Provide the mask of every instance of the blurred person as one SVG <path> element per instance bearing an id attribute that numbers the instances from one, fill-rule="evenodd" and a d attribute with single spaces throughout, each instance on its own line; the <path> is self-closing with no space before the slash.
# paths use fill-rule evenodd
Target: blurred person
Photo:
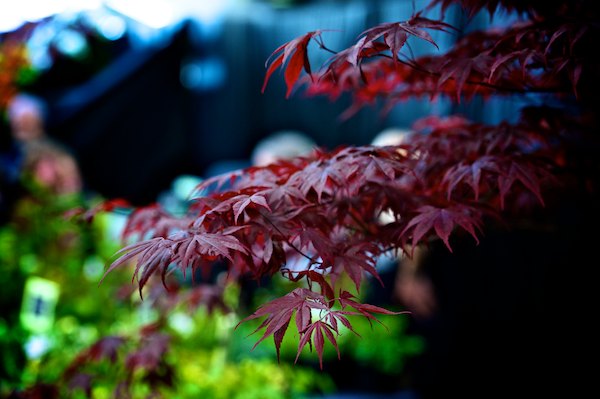
<path id="1" fill-rule="evenodd" d="M 82 187 L 80 172 L 74 157 L 65 147 L 48 137 L 45 131 L 44 123 L 46 114 L 46 107 L 40 99 L 26 94 L 19 94 L 9 103 L 8 116 L 16 153 L 13 168 L 22 178 L 29 179 L 47 189 L 54 194 L 73 194 L 81 191 Z"/>
<path id="2" fill-rule="evenodd" d="M 0 221 L 4 224 L 9 218 L 17 198 L 21 195 L 22 188 L 20 183 L 22 168 L 25 156 L 25 147 L 28 142 L 39 139 L 44 136 L 42 120 L 44 112 L 44 108 L 41 102 L 34 97 L 26 94 L 19 94 L 9 101 L 7 106 L 6 115 L 9 125 L 10 135 L 7 146 L 0 154 Z"/>
<path id="3" fill-rule="evenodd" d="M 43 102 L 36 97 L 31 95 L 22 93 L 17 95 L 8 103 L 7 114 L 11 129 L 12 135 L 18 143 L 23 143 L 38 139 L 45 137 L 44 122 L 46 114 L 46 108 Z"/>

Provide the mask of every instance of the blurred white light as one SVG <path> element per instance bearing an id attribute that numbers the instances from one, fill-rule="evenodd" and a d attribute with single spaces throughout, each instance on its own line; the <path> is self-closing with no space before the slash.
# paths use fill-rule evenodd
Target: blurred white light
<path id="1" fill-rule="evenodd" d="M 175 13 L 172 5 L 166 1 L 158 0 L 110 0 L 106 2 L 109 7 L 147 26 L 158 29 L 163 28 L 171 24 L 175 21 Z"/>
<path id="2" fill-rule="evenodd" d="M 180 312 L 176 312 L 169 316 L 168 320 L 169 326 L 175 330 L 183 336 L 188 336 L 192 334 L 195 328 L 194 322 L 192 318 L 184 313 Z"/>
<path id="3" fill-rule="evenodd" d="M 25 21 L 17 10 L 13 8 L 6 10 L 0 10 L 0 32 L 7 32 L 12 31 L 20 27 Z"/>
<path id="4" fill-rule="evenodd" d="M 97 27 L 100 33 L 106 38 L 110 40 L 117 40 L 123 36 L 126 30 L 126 25 L 125 21 L 121 18 L 113 15 L 108 16 L 104 17 L 97 22 Z"/>
<path id="5" fill-rule="evenodd" d="M 176 197 L 180 200 L 184 201 L 188 200 L 194 196 L 196 188 L 202 181 L 202 178 L 192 175 L 181 175 L 174 180 L 172 184 L 172 190 Z"/>
<path id="6" fill-rule="evenodd" d="M 104 270 L 105 262 L 100 256 L 96 255 L 92 255 L 85 259 L 83 267 L 83 271 L 86 278 L 90 281 L 97 281 L 104 274 Z"/>
<path id="7" fill-rule="evenodd" d="M 35 22 L 47 17 L 69 11 L 75 12 L 87 9 L 95 9 L 101 6 L 104 1 L 100 0 L 21 0 L 10 2 L 10 6 L 7 6 L 8 0 L 1 0 L 5 3 L 0 8 L 0 32 L 4 32 L 13 30 L 17 28 L 27 21 L 31 22 Z"/>
<path id="8" fill-rule="evenodd" d="M 56 25 L 52 23 L 48 23 L 46 24 L 41 24 L 36 27 L 28 41 L 28 45 L 33 49 L 42 48 L 46 48 L 53 39 L 57 33 Z"/>
<path id="9" fill-rule="evenodd" d="M 230 1 L 226 0 L 205 0 L 201 1 L 195 0 L 184 0 L 185 8 L 202 23 L 209 24 L 219 20 L 230 6 Z"/>
<path id="10" fill-rule="evenodd" d="M 51 347 L 51 343 L 48 337 L 41 335 L 34 335 L 29 338 L 25 344 L 24 348 L 26 354 L 29 359 L 37 359 L 43 356 Z"/>
<path id="11" fill-rule="evenodd" d="M 56 37 L 56 45 L 59 50 L 63 53 L 70 56 L 75 57 L 82 55 L 85 51 L 87 47 L 87 43 L 85 37 L 80 33 L 76 31 L 70 29 L 66 29 L 58 33 Z"/>
<path id="12" fill-rule="evenodd" d="M 52 64 L 53 60 L 48 52 L 48 48 L 51 42 L 56 35 L 57 31 L 54 23 L 48 23 L 37 26 L 27 42 L 28 55 L 33 67 L 40 70 L 48 69 Z"/>
<path id="13" fill-rule="evenodd" d="M 27 20 L 33 22 L 54 15 L 63 13 L 67 11 L 79 11 L 91 6 L 99 6 L 100 2 L 97 0 L 93 1 L 87 0 L 55 0 L 51 1 L 45 0 L 21 0 L 19 1 L 13 2 L 12 7 L 15 7 L 19 9 L 19 13 Z"/>
<path id="14" fill-rule="evenodd" d="M 63 1 L 60 0 L 55 2 L 42 0 L 25 0 L 14 2 L 14 7 L 18 8 L 24 19 L 33 22 L 63 11 Z"/>
<path id="15" fill-rule="evenodd" d="M 116 243 L 121 242 L 122 234 L 126 226 L 128 218 L 126 214 L 114 212 L 108 212 L 103 214 L 99 215 L 104 222 L 106 226 L 105 236 L 104 238 L 111 242 Z"/>

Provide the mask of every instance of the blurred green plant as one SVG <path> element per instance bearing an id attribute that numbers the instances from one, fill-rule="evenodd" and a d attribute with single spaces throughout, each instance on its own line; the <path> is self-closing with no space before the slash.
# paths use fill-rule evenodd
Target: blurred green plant
<path id="1" fill-rule="evenodd" d="M 104 331 L 108 330 L 116 314 L 131 312 L 115 299 L 115 287 L 99 290 L 96 284 L 108 257 L 98 252 L 103 227 L 100 222 L 86 225 L 74 221 L 65 216 L 67 211 L 83 204 L 84 198 L 79 194 L 57 196 L 30 182 L 24 182 L 28 192 L 18 202 L 10 222 L 0 227 L 0 284 L 3 288 L 0 294 L 0 305 L 3 310 L 0 320 L 0 344 L 2 348 L 2 364 L 0 368 L 0 395 L 32 383 L 54 381 L 61 369 L 80 350 L 91 343 Z M 43 331 L 34 331 L 21 323 L 23 311 L 22 305 L 25 282 L 35 277 L 53 284 L 60 289 L 58 303 L 49 320 L 55 322 Z M 91 263 L 100 264 L 99 274 L 89 273 Z"/>
<path id="2" fill-rule="evenodd" d="M 240 320 L 235 314 L 224 310 L 209 311 L 204 305 L 192 310 L 181 300 L 166 300 L 176 304 L 171 308 L 162 297 L 149 297 L 143 303 L 151 303 L 152 310 L 143 305 L 136 310 L 146 315 L 127 319 L 115 324 L 114 335 L 104 337 L 77 355 L 71 364 L 61 369 L 66 371 L 58 379 L 62 381 L 62 390 L 75 397 L 107 398 L 112 397 L 164 397 L 186 399 L 202 397 L 217 398 L 297 398 L 309 393 L 334 391 L 335 387 L 328 376 L 311 368 L 287 363 L 278 364 L 273 356 L 255 354 L 244 356 L 237 352 L 236 337 L 232 327 Z M 234 302 L 238 300 L 238 293 L 235 286 L 229 286 L 225 296 Z M 141 324 L 142 320 L 150 324 Z"/>
<path id="3" fill-rule="evenodd" d="M 1 307 L 6 310 L 0 319 L 0 342 L 2 366 L 0 370 L 0 397 L 18 394 L 26 397 L 43 391 L 46 397 L 93 398 L 110 398 L 130 395 L 134 398 L 162 395 L 171 398 L 191 399 L 199 397 L 222 398 L 294 398 L 306 393 L 331 391 L 335 388 L 327 375 L 308 368 L 287 363 L 278 364 L 272 353 L 237 353 L 243 347 L 237 344 L 240 334 L 232 332 L 232 328 L 239 320 L 235 314 L 221 310 L 210 311 L 206 306 L 189 307 L 189 302 L 149 295 L 143 302 L 130 282 L 130 272 L 125 269 L 98 288 L 98 282 L 104 272 L 104 266 L 120 246 L 110 214 L 97 215 L 91 224 L 83 224 L 65 216 L 69 211 L 81 205 L 84 200 L 80 195 L 56 196 L 32 184 L 28 195 L 22 198 L 10 223 L 0 227 L 0 283 L 5 288 L 0 295 Z M 61 288 L 52 328 L 40 334 L 26 329 L 18 322 L 25 282 L 34 275 L 55 283 Z M 239 289 L 232 284 L 223 297 L 228 305 L 235 305 L 239 299 Z M 194 287 L 182 279 L 181 295 L 193 295 Z M 146 349 L 164 345 L 163 351 L 153 352 Z"/>

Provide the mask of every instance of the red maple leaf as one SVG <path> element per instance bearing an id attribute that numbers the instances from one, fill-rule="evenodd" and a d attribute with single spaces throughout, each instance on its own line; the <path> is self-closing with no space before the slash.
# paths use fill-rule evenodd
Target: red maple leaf
<path id="1" fill-rule="evenodd" d="M 339 253 L 332 260 L 333 268 L 332 274 L 334 277 L 344 272 L 351 278 L 358 290 L 362 281 L 365 271 L 371 274 L 383 284 L 374 266 L 375 262 L 372 255 L 369 255 L 368 246 L 364 245 L 357 245 L 345 249 Z"/>
<path id="2" fill-rule="evenodd" d="M 311 322 L 311 309 L 327 309 L 326 300 L 320 295 L 305 288 L 298 288 L 283 297 L 274 300 L 263 305 L 251 315 L 242 320 L 239 324 L 260 317 L 267 316 L 265 320 L 255 329 L 254 333 L 265 327 L 264 335 L 255 343 L 254 348 L 268 336 L 273 335 L 279 359 L 279 349 L 284 336 L 294 312 L 296 312 L 296 324 L 299 332 L 307 329 Z"/>
<path id="3" fill-rule="evenodd" d="M 433 229 L 437 236 L 441 238 L 451 252 L 452 250 L 449 241 L 449 237 L 456 226 L 460 226 L 470 234 L 475 239 L 478 244 L 479 241 L 475 229 L 481 230 L 481 217 L 480 212 L 469 206 L 457 204 L 444 208 L 440 208 L 428 205 L 420 207 L 417 211 L 419 215 L 412 217 L 402 232 L 402 236 L 412 231 L 412 244 L 414 248 L 429 231 Z"/>
<path id="4" fill-rule="evenodd" d="M 286 97 L 288 98 L 303 69 L 305 70 L 307 74 L 311 74 L 311 68 L 307 53 L 307 47 L 311 39 L 321 36 L 321 31 L 313 31 L 292 40 L 278 47 L 271 55 L 267 61 L 265 67 L 271 62 L 267 70 L 262 89 L 262 93 L 266 88 L 267 84 L 270 77 L 276 69 L 285 65 L 285 80 L 287 87 Z M 271 61 L 271 58 L 279 53 L 280 54 Z"/>
<path id="5" fill-rule="evenodd" d="M 359 314 L 366 317 L 369 321 L 373 320 L 377 321 L 381 323 L 373 314 L 397 315 L 410 313 L 411 312 L 403 311 L 399 312 L 391 311 L 387 309 L 370 304 L 366 304 L 355 301 L 356 297 L 349 292 L 344 290 L 340 292 L 340 295 L 338 299 L 342 309 L 349 307 L 356 309 L 359 313 L 345 312 L 345 314 Z"/>
<path id="6" fill-rule="evenodd" d="M 334 332 L 339 335 L 331 325 L 321 320 L 317 320 L 309 325 L 306 329 L 301 332 L 301 337 L 299 341 L 298 350 L 296 360 L 297 361 L 303 349 L 308 343 L 313 344 L 318 355 L 320 367 L 322 370 L 323 366 L 324 337 L 326 337 L 332 344 L 335 348 L 338 354 L 338 358 L 341 357 Z"/>
<path id="7" fill-rule="evenodd" d="M 399 52 L 405 44 L 410 35 L 426 41 L 439 48 L 431 36 L 425 29 L 433 29 L 447 32 L 451 29 L 455 29 L 454 27 L 442 21 L 432 20 L 421 16 L 419 12 L 409 20 L 405 21 L 381 24 L 364 31 L 360 36 L 365 36 L 365 45 L 370 43 L 382 37 L 387 47 L 391 52 L 393 60 L 396 60 Z"/>
<path id="8" fill-rule="evenodd" d="M 484 156 L 470 163 L 462 162 L 455 166 L 448 169 L 443 177 L 442 184 L 448 184 L 447 195 L 449 200 L 456 186 L 460 183 L 466 183 L 471 187 L 474 193 L 476 202 L 479 199 L 480 185 L 482 174 L 486 171 L 493 172 L 496 174 L 501 174 L 497 162 L 497 158 L 492 156 Z"/>

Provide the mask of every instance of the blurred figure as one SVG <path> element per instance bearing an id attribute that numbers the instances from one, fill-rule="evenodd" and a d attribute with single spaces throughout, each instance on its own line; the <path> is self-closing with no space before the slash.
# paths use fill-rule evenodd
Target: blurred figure
<path id="1" fill-rule="evenodd" d="M 44 103 L 36 97 L 26 94 L 20 94 L 11 99 L 8 105 L 7 112 L 13 138 L 19 143 L 24 143 L 45 137 L 44 125 L 44 121 L 46 114 L 46 109 Z"/>
<path id="2" fill-rule="evenodd" d="M 20 177 L 39 185 L 54 194 L 73 194 L 81 191 L 82 185 L 80 173 L 74 157 L 65 147 L 50 139 L 46 134 L 44 126 L 46 108 L 42 101 L 30 95 L 20 94 L 9 103 L 8 114 L 14 145 L 15 154 L 13 157 L 12 174 L 18 173 Z"/>

